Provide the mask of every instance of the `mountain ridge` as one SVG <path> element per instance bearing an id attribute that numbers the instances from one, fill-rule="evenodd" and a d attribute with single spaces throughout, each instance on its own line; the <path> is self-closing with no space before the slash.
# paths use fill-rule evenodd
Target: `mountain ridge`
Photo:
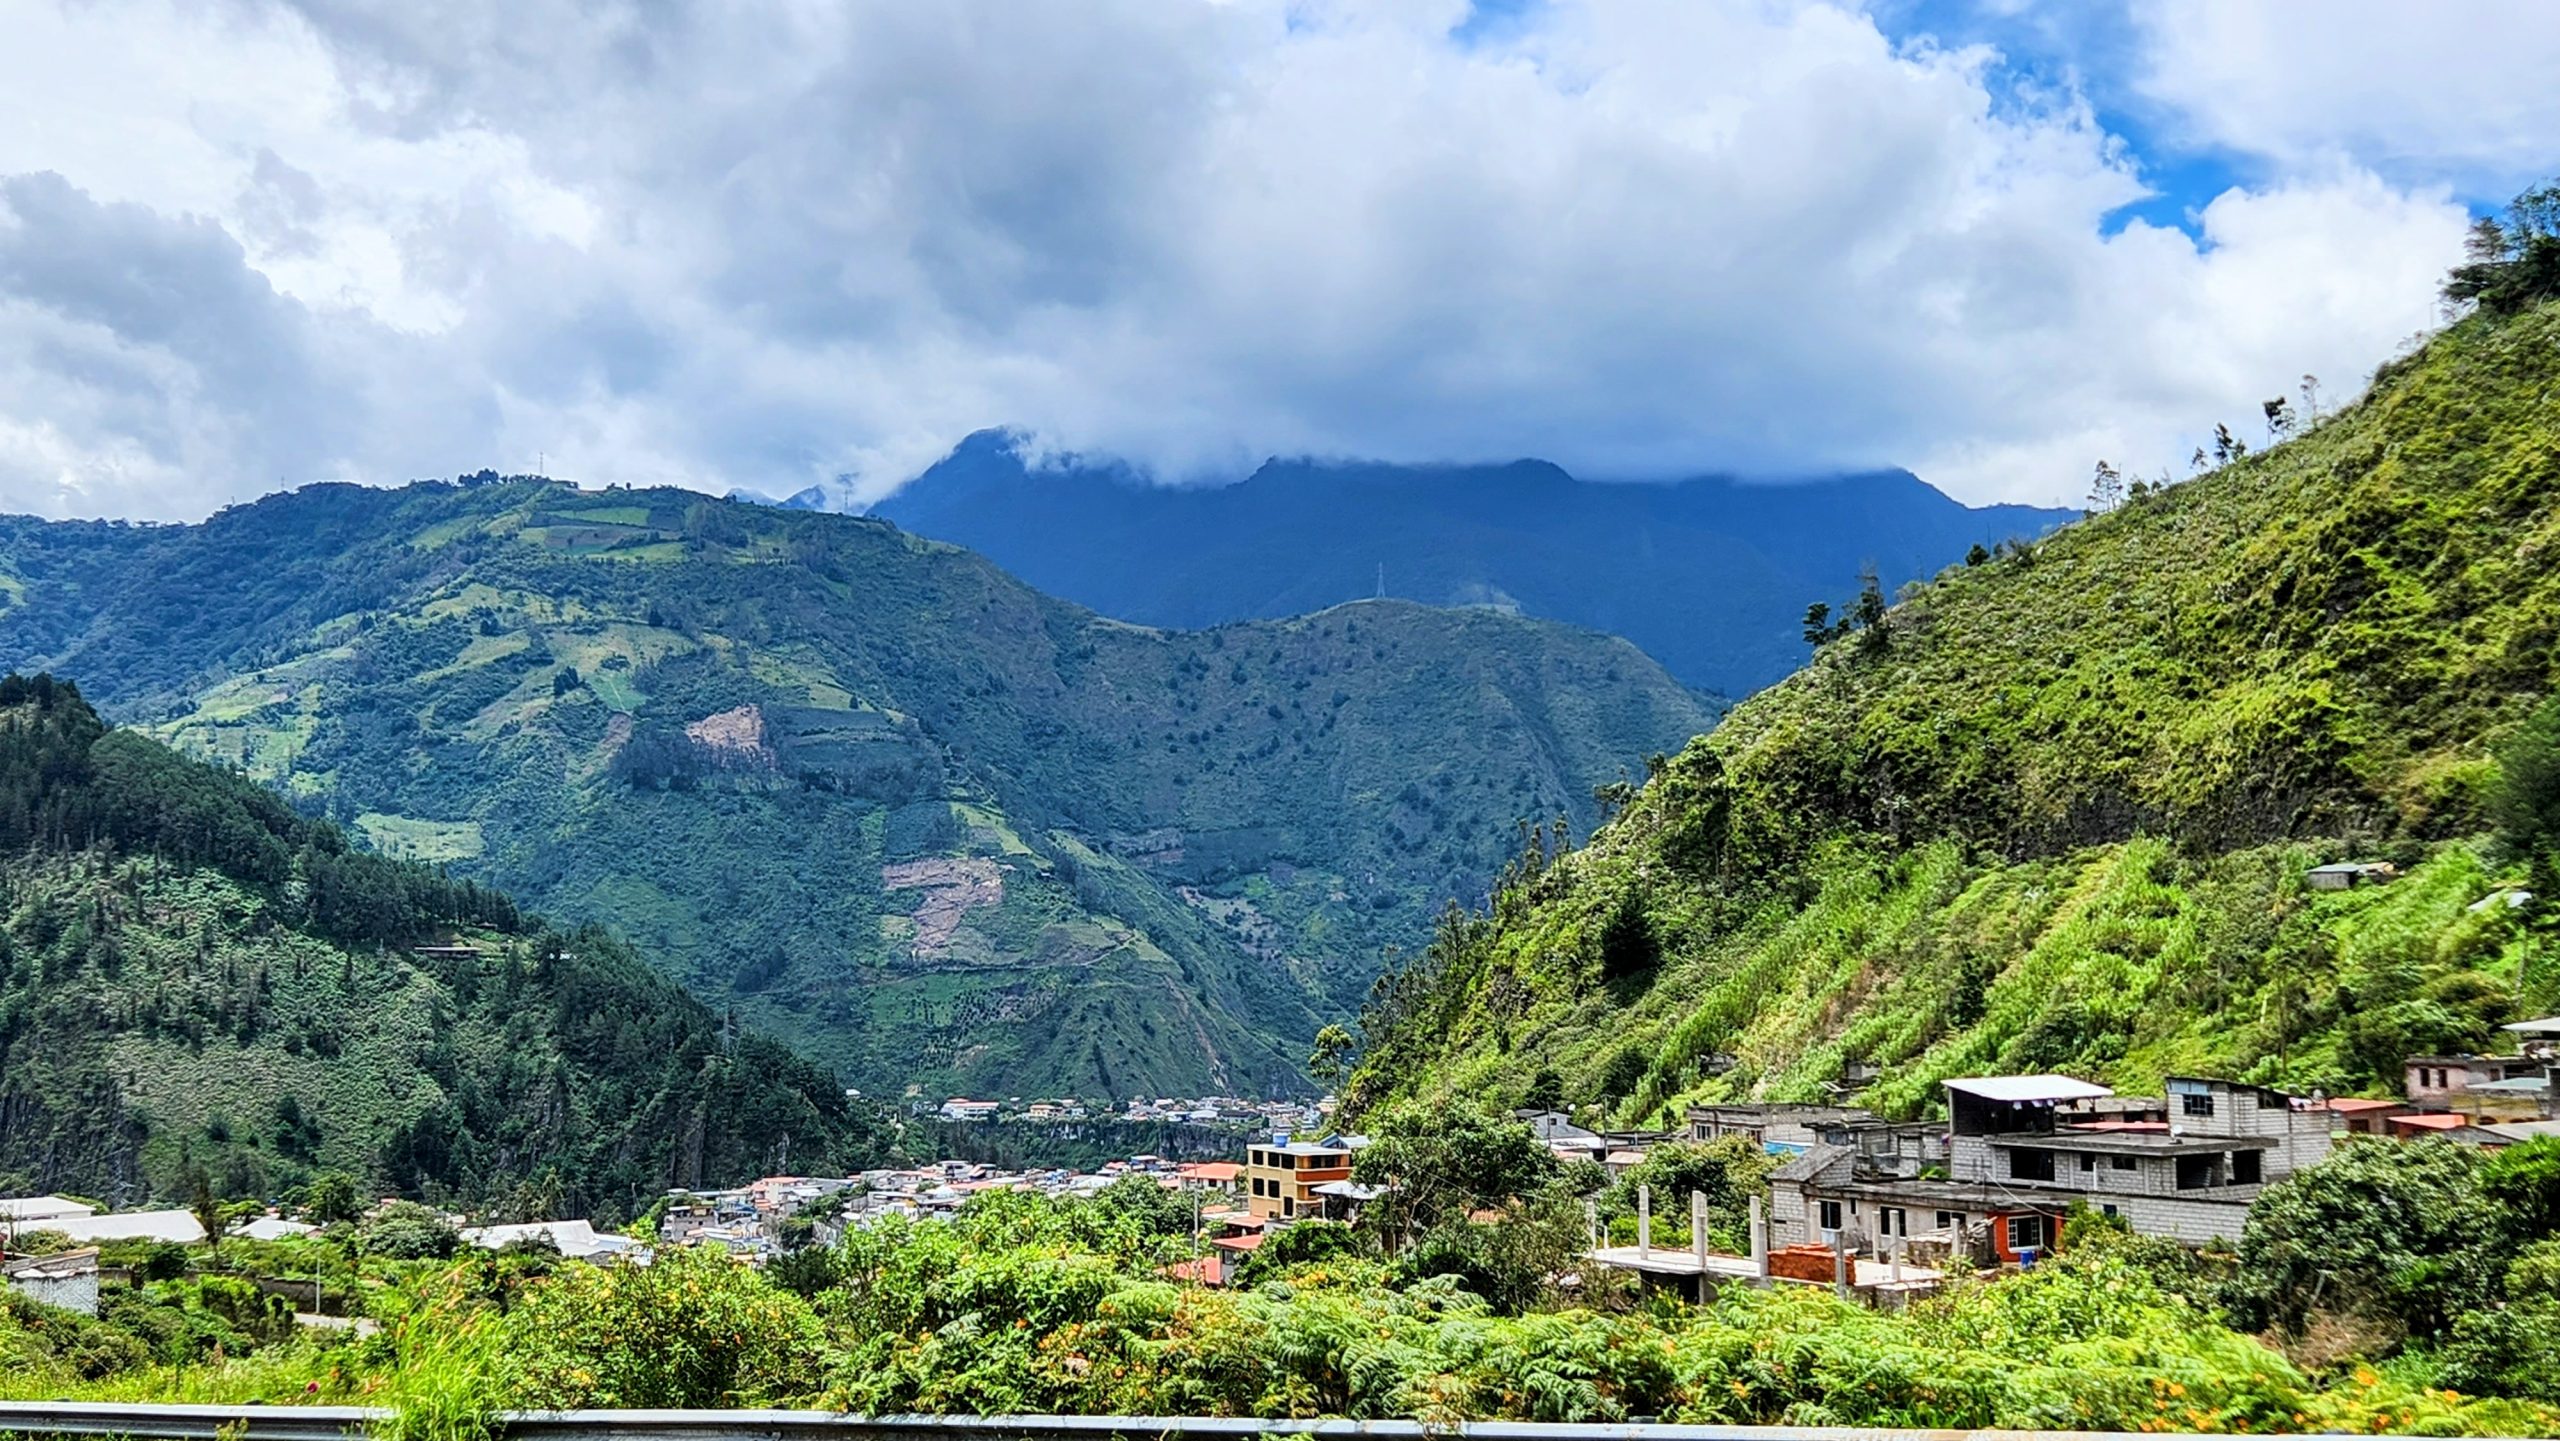
<path id="1" fill-rule="evenodd" d="M 194 528 L 0 521 L 1 654 L 89 675 L 102 700 L 186 750 L 245 768 L 384 847 L 499 882 L 564 920 L 610 919 L 675 976 L 837 1066 L 868 1092 L 919 1085 L 1125 1095 L 1297 1089 L 1308 1036 L 1364 993 L 1382 950 L 1421 942 L 1439 904 L 1484 893 L 1514 822 L 1597 819 L 1590 793 L 1704 728 L 1715 711 L 1627 643 L 1552 622 L 1391 601 L 1194 633 L 1134 627 L 1040 595 L 971 552 L 870 519 L 759 507 L 670 490 L 599 490 L 487 475 L 390 491 L 321 486 L 231 509 Z"/>
<path id="2" fill-rule="evenodd" d="M 296 816 L 265 789 L 102 722 L 71 683 L 12 675 L 0 684 L 0 976 L 0 1187 L 95 1193 L 117 1204 L 185 1196 L 199 1174 L 221 1195 L 266 1195 L 331 1169 L 371 1187 L 472 1203 L 566 1205 L 634 1215 L 664 1188 L 763 1172 L 794 1151 L 807 1162 L 852 1166 L 893 1153 L 880 1117 L 856 1113 L 823 1071 L 681 995 L 603 931 L 555 932 L 494 891 L 351 849 L 333 825 Z"/>
<path id="3" fill-rule="evenodd" d="M 1295 613 L 1382 592 L 1438 604 L 1490 604 L 1626 636 L 1693 686 L 1737 696 L 1786 674 L 1801 657 L 1800 618 L 1809 602 L 1847 600 L 1870 563 L 1888 589 L 1960 559 L 1971 546 L 2043 533 L 2075 513 L 2014 506 L 1969 509 L 1901 470 L 1772 483 L 1709 475 L 1674 481 L 1587 482 L 1544 460 L 1420 466 L 1275 458 L 1228 484 L 1155 485 L 1118 460 L 1061 457 L 1033 465 L 1015 432 L 981 431 L 867 513 L 982 552 L 1041 589 L 1127 620 L 1184 628 Z"/>

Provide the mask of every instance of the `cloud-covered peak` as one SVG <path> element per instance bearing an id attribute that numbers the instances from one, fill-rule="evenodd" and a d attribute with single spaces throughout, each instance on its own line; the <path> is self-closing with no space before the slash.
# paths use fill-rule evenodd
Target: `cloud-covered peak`
<path id="1" fill-rule="evenodd" d="M 1271 453 L 1469 461 L 1537 454 L 1595 475 L 1906 465 L 1967 500 L 2070 498 L 2098 456 L 2147 472 L 2312 371 L 2344 389 L 2423 323 L 2467 216 L 2444 183 L 2484 173 L 2448 121 L 2421 160 L 2368 153 L 2380 131 L 2276 72 L 2268 41 L 2174 6 L 2124 30 L 2148 49 L 2089 53 L 2168 115 L 2154 136 L 2109 129 L 2075 84 L 2020 80 L 1998 51 L 1838 6 L 1613 0 L 1472 10 L 1456 0 L 1104 0 L 1088 5 L 594 6 L 271 4 L 88 7 L 1 0 L 15 41 L 0 68 L 0 466 L 0 506 L 181 517 L 288 482 L 543 467 L 565 476 L 790 494 L 816 481 L 874 498 L 984 427 L 1018 426 L 1043 447 L 1125 457 L 1166 477 L 1242 472 Z M 2175 143 L 2251 149 L 2249 184 L 2195 197 L 2182 226 L 2126 219 Z M 2332 74 L 2391 61 L 2323 37 Z M 2519 73 L 2502 103 L 2529 126 L 2541 82 Z M 2211 83 L 2180 80 L 2197 46 L 2218 56 Z"/>

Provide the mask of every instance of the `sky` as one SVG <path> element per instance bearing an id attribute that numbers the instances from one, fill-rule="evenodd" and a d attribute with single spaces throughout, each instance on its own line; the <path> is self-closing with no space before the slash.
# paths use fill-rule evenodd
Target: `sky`
<path id="1" fill-rule="evenodd" d="M 2217 421 L 2257 435 L 2260 402 L 2317 376 L 2330 405 L 2440 318 L 2435 291 L 2470 218 L 2560 166 L 2560 8 L 2537 0 L 1873 1 L 1689 0 L 808 0 L 798 3 L 0 0 L 0 510 L 178 520 L 314 479 L 394 483 L 482 469 L 783 495 L 816 483 L 848 506 L 879 498 L 980 427 L 1016 426 L 1046 451 L 1122 456 L 1169 482 L 1237 476 L 1270 454 L 1422 461 L 1544 457 L 1596 478 L 1905 466 L 1965 501 L 2076 502 L 2095 461 L 2175 476 Z"/>

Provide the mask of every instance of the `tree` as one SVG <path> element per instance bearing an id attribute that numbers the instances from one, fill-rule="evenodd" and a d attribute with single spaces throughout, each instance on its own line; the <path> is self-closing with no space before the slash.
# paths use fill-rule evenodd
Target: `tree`
<path id="1" fill-rule="evenodd" d="M 579 673 L 574 666 L 564 666 L 553 676 L 552 687 L 554 696 L 563 696 L 578 689 L 582 683 Z"/>
<path id="2" fill-rule="evenodd" d="M 199 1168 L 193 1173 L 189 1210 L 205 1234 L 214 1263 L 219 1264 L 221 1239 L 231 1219 L 229 1210 L 217 1195 L 207 1174 Z"/>
<path id="3" fill-rule="evenodd" d="M 1880 578 L 1871 566 L 1862 569 L 1860 593 L 1851 616 L 1861 636 L 1861 649 L 1869 653 L 1881 652 L 1889 643 L 1888 606 L 1881 589 Z"/>
<path id="4" fill-rule="evenodd" d="M 1263 1244 L 1247 1256 L 1230 1283 L 1236 1289 L 1249 1289 L 1278 1278 L 1297 1267 L 1361 1255 L 1372 1249 L 1361 1231 L 1349 1224 L 1308 1218 L 1267 1236 Z"/>
<path id="5" fill-rule="evenodd" d="M 354 1180 L 343 1173 L 331 1171 L 316 1175 L 306 1188 L 303 1205 L 304 1216 L 312 1223 L 322 1225 L 354 1221 L 362 1212 L 361 1198 Z"/>
<path id="6" fill-rule="evenodd" d="M 2217 465 L 2226 465 L 2243 458 L 2249 453 L 2245 443 L 2233 434 L 2225 424 L 2217 423 L 2212 443 L 2214 460 Z"/>
<path id="7" fill-rule="evenodd" d="M 1395 1120 L 1354 1160 L 1354 1180 L 1388 1188 L 1364 1213 L 1389 1242 L 1400 1244 L 1444 1223 L 1462 1222 L 1474 1211 L 1503 1207 L 1538 1192 L 1563 1177 L 1562 1165 L 1524 1122 L 1490 1116 L 1471 1107 L 1412 1112 Z"/>
<path id="8" fill-rule="evenodd" d="M 1992 553 L 1977 541 L 1971 546 L 1966 555 L 1964 563 L 1969 568 L 1978 567 L 1987 563 L 1992 559 Z"/>
<path id="9" fill-rule="evenodd" d="M 1318 1031 L 1307 1064 L 1308 1074 L 1321 1083 L 1329 1085 L 1344 1075 L 1357 1043 L 1352 1034 L 1340 1024 L 1328 1024 Z"/>
<path id="10" fill-rule="evenodd" d="M 1818 648 L 1835 637 L 1831 616 L 1831 609 L 1828 603 L 1817 602 L 1808 606 L 1803 622 L 1802 637 L 1807 645 Z"/>
<path id="11" fill-rule="evenodd" d="M 2510 316 L 2560 295 L 2560 183 L 2546 183 L 2519 194 L 2507 207 L 2504 219 L 2485 216 L 2475 220 L 2466 243 L 2465 259 L 2447 275 L 2442 294 L 2450 304 L 2475 306 L 2491 316 Z"/>
<path id="12" fill-rule="evenodd" d="M 2270 444 L 2283 439 L 2293 428 L 2294 419 L 2290 404 L 2283 396 L 2267 399 L 2262 404 Z"/>
<path id="13" fill-rule="evenodd" d="M 2430 1338 L 2443 1332 L 2454 1315 L 2483 1303 L 2495 1287 L 2504 1236 L 2484 1223 L 2480 1155 L 2471 1147 L 2433 1138 L 2406 1142 L 2349 1139 L 2324 1161 L 2267 1187 L 2251 1208 L 2231 1289 L 2232 1310 L 2246 1328 L 2273 1326 L 2297 1335 L 2317 1311 L 2357 1314 Z"/>
<path id="14" fill-rule="evenodd" d="M 2087 508 L 2091 514 L 2103 513 L 2117 508 L 2122 502 L 2124 491 L 2122 476 L 2118 469 L 2105 460 L 2097 460 L 2093 473 Z"/>
<path id="15" fill-rule="evenodd" d="M 1603 920 L 1597 938 L 1601 974 L 1604 980 L 1615 981 L 1652 973 L 1661 961 L 1661 947 L 1642 896 L 1632 887 L 1620 892 Z"/>
<path id="16" fill-rule="evenodd" d="M 2503 841 L 2516 855 L 2545 858 L 2560 850 L 2560 694 L 2546 698 L 2497 749 L 2498 774 L 2489 792 L 2489 811 Z"/>
<path id="17" fill-rule="evenodd" d="M 402 1201 L 389 1203 L 364 1222 L 358 1233 L 365 1254 L 393 1259 L 442 1259 L 454 1256 L 461 1244 L 460 1232 L 440 1214 L 423 1205 Z"/>
<path id="18" fill-rule="evenodd" d="M 1562 1076 L 1552 1067 L 1541 1067 L 1532 1077 L 1520 1101 L 1524 1109 L 1541 1112 L 1562 1111 L 1565 1105 Z"/>

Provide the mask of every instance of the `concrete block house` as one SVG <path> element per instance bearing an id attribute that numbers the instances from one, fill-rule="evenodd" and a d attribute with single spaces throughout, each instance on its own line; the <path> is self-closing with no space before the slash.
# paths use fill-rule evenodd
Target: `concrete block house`
<path id="1" fill-rule="evenodd" d="M 2019 1262 L 2052 1249 L 2072 1203 L 2124 1218 L 2135 1231 L 2195 1244 L 2239 1239 L 2249 1206 L 2263 1187 L 2325 1157 L 2332 1143 L 2330 1114 L 2277 1091 L 2223 1080 L 2170 1078 L 2165 1098 L 2129 1102 L 2092 1083 L 2050 1075 L 1954 1079 L 1946 1082 L 1950 1117 L 1941 1127 L 1943 1163 L 1929 1159 L 1936 1145 L 1883 1122 L 1838 1125 L 1772 1174 L 1772 1244 L 1833 1246 L 1879 1254 L 1921 1240 L 1986 1261 Z"/>

